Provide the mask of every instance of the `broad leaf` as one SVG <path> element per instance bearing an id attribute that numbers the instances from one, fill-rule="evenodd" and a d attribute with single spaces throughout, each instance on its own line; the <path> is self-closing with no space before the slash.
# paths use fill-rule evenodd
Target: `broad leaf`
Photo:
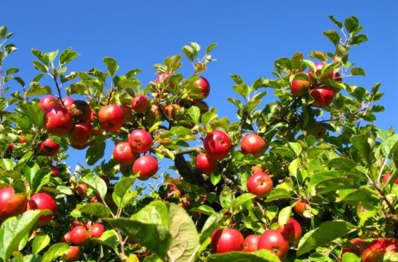
<path id="1" fill-rule="evenodd" d="M 65 243 L 59 243 L 52 245 L 49 249 L 44 255 L 42 259 L 42 262 L 50 262 L 54 260 L 56 258 L 60 257 L 68 252 L 69 248 L 69 246 Z"/>
<path id="2" fill-rule="evenodd" d="M 132 177 L 124 177 L 114 185 L 114 192 L 112 193 L 112 197 L 114 201 L 118 207 L 123 209 L 132 199 L 136 197 L 137 193 L 136 191 L 131 192 L 131 189 L 134 183 L 136 178 Z"/>

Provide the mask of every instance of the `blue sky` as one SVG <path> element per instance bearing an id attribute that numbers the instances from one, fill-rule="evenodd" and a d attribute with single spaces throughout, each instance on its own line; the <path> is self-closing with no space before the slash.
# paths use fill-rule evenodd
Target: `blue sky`
<path id="1" fill-rule="evenodd" d="M 354 14 L 364 27 L 364 32 L 370 41 L 358 47 L 353 48 L 349 60 L 354 61 L 356 65 L 365 69 L 367 76 L 354 78 L 350 80 L 358 85 L 369 88 L 376 82 L 382 82 L 381 92 L 387 93 L 382 102 L 387 112 L 379 114 L 376 124 L 386 129 L 392 126 L 398 129 L 397 106 L 397 80 L 398 70 L 397 31 L 396 27 L 398 6 L 395 1 L 306 1 L 217 1 L 184 1 L 180 0 L 168 1 L 151 0 L 141 1 L 28 1 L 14 0 L 2 5 L 0 12 L 0 25 L 5 25 L 15 34 L 12 41 L 20 49 L 7 60 L 5 67 L 14 66 L 21 68 L 20 74 L 26 82 L 30 82 L 36 73 L 32 65 L 33 56 L 30 52 L 32 48 L 49 51 L 71 47 L 82 55 L 77 60 L 70 64 L 69 69 L 74 71 L 87 70 L 93 67 L 104 68 L 102 61 L 104 56 L 111 56 L 118 61 L 122 73 L 134 68 L 140 68 L 144 72 L 137 76 L 144 86 L 155 78 L 153 64 L 163 62 L 164 58 L 181 52 L 182 46 L 191 42 L 198 42 L 203 48 L 214 41 L 219 44 L 212 53 L 217 62 L 210 64 L 208 71 L 203 74 L 211 83 L 211 94 L 206 100 L 209 105 L 218 108 L 219 115 L 233 117 L 234 108 L 226 99 L 234 94 L 231 87 L 233 83 L 229 75 L 238 73 L 249 84 L 261 76 L 271 77 L 274 60 L 283 57 L 290 57 L 299 50 L 306 55 L 313 50 L 332 51 L 332 45 L 321 33 L 326 30 L 337 28 L 327 17 L 331 15 L 341 21 Z M 185 59 L 182 74 L 192 74 L 192 68 Z"/>

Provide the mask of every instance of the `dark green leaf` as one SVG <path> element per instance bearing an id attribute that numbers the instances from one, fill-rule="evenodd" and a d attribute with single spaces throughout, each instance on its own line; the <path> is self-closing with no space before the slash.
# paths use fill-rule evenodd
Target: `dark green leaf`
<path id="1" fill-rule="evenodd" d="M 186 45 L 184 46 L 183 47 L 183 51 L 186 56 L 187 57 L 189 61 L 193 62 L 197 54 L 197 53 L 191 46 L 187 45 Z"/>
<path id="2" fill-rule="evenodd" d="M 327 56 L 324 52 L 320 51 L 313 51 L 308 55 L 311 57 L 316 58 L 322 61 L 327 61 L 328 57 Z"/>
<path id="3" fill-rule="evenodd" d="M 329 31 L 325 31 L 323 34 L 336 46 L 340 43 L 341 39 L 340 35 L 334 30 L 327 30 Z M 323 61 L 325 61 L 324 59 Z"/>
<path id="4" fill-rule="evenodd" d="M 314 230 L 310 231 L 303 236 L 298 244 L 297 257 L 309 252 L 314 249 L 320 246 L 328 244 L 336 239 L 341 237 L 345 235 L 356 227 L 350 223 L 343 221 L 335 220 L 337 221 L 329 221 L 322 223 L 319 227 Z"/>
<path id="5" fill-rule="evenodd" d="M 348 158 L 335 158 L 331 160 L 327 164 L 329 168 L 342 170 L 349 171 L 358 165 L 357 164 L 355 161 L 354 161 Z"/>
<path id="6" fill-rule="evenodd" d="M 99 143 L 95 143 L 91 146 L 89 148 L 86 152 L 86 161 L 88 165 L 93 165 L 100 159 L 104 156 L 104 153 L 106 145 L 105 142 L 101 142 Z"/>
<path id="7" fill-rule="evenodd" d="M 344 23 L 346 28 L 349 33 L 351 33 L 355 31 L 358 27 L 359 25 L 359 21 L 355 16 L 351 16 L 351 17 L 346 18 Z"/>
<path id="8" fill-rule="evenodd" d="M 26 91 L 25 95 L 27 98 L 30 97 L 34 96 L 47 94 L 51 94 L 51 88 L 48 86 L 42 86 L 37 82 L 31 82 L 29 89 Z"/>
<path id="9" fill-rule="evenodd" d="M 206 51 L 206 54 L 210 53 L 217 45 L 217 43 L 213 43 L 208 46 L 207 47 L 205 53 Z"/>
<path id="10" fill-rule="evenodd" d="M 349 40 L 349 44 L 354 45 L 358 45 L 364 42 L 368 41 L 368 39 L 366 35 L 361 34 L 361 35 L 354 36 Z"/>
<path id="11" fill-rule="evenodd" d="M 64 65 L 70 62 L 75 59 L 75 58 L 79 56 L 79 53 L 72 51 L 72 48 L 67 48 L 69 49 L 64 50 L 61 54 L 59 58 L 59 60 L 61 65 Z"/>
<path id="12" fill-rule="evenodd" d="M 343 23 L 337 20 L 331 15 L 329 15 L 329 19 L 333 22 L 341 29 L 343 28 Z"/>
<path id="13" fill-rule="evenodd" d="M 69 246 L 65 243 L 57 243 L 53 245 L 49 248 L 49 249 L 44 255 L 42 259 L 42 262 L 50 262 L 54 260 L 55 258 L 60 257 L 68 252 L 69 248 Z"/>
<path id="14" fill-rule="evenodd" d="M 366 76 L 366 75 L 365 71 L 361 68 L 360 67 L 356 67 L 351 69 L 351 74 L 354 75 L 359 75 Z"/>

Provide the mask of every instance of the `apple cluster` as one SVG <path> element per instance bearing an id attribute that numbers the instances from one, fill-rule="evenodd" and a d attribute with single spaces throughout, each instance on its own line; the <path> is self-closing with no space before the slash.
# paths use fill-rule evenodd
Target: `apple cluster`
<path id="1" fill-rule="evenodd" d="M 234 251 L 253 252 L 263 249 L 269 250 L 277 255 L 281 259 L 286 257 L 291 246 L 297 245 L 302 235 L 302 229 L 298 221 L 293 218 L 290 218 L 285 225 L 276 225 L 276 229 L 270 229 L 266 230 L 261 234 L 251 234 L 245 237 L 244 237 L 240 231 L 232 228 L 217 228 L 211 235 L 211 247 L 214 252 L 219 253 L 225 253 Z"/>
<path id="2" fill-rule="evenodd" d="M 335 93 L 341 90 L 324 83 L 329 79 L 333 80 L 340 83 L 342 79 L 340 74 L 332 69 L 326 72 L 323 72 L 328 65 L 323 62 L 315 62 L 315 69 L 310 68 L 307 73 L 302 72 L 295 75 L 294 76 L 290 87 L 292 95 L 296 97 L 303 97 L 309 94 L 314 100 L 311 105 L 318 108 L 324 108 L 331 104 L 333 100 Z"/>
<path id="3" fill-rule="evenodd" d="M 354 238 L 349 241 L 349 245 L 343 247 L 342 251 L 342 255 L 348 252 L 353 253 L 358 256 L 361 257 L 363 262 L 386 261 L 383 258 L 386 253 L 391 252 L 398 252 L 398 240 L 394 238 L 378 238 L 368 241 L 365 239 L 358 238 Z"/>

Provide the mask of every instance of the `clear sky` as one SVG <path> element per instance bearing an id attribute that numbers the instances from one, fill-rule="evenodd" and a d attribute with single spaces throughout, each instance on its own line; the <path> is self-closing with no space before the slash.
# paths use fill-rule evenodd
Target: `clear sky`
<path id="1" fill-rule="evenodd" d="M 367 76 L 349 80 L 369 89 L 375 82 L 382 82 L 381 91 L 387 94 L 381 101 L 387 112 L 379 114 L 376 124 L 386 129 L 392 126 L 398 129 L 397 106 L 398 88 L 396 79 L 398 75 L 397 26 L 398 3 L 394 0 L 384 1 L 312 1 L 277 0 L 229 1 L 225 0 L 211 1 L 207 0 L 201 1 L 176 0 L 170 1 L 151 0 L 131 1 L 78 1 L 74 0 L 64 1 L 45 0 L 39 1 L 20 0 L 6 1 L 2 0 L 0 7 L 0 25 L 5 25 L 15 34 L 12 41 L 20 49 L 6 61 L 5 67 L 14 66 L 21 68 L 21 75 L 26 82 L 30 82 L 36 73 L 32 65 L 33 56 L 30 52 L 32 48 L 49 51 L 71 47 L 82 55 L 68 67 L 72 71 L 87 70 L 93 67 L 104 68 L 102 61 L 104 56 L 111 56 L 118 61 L 122 73 L 134 68 L 140 68 L 144 72 L 137 76 L 144 86 L 155 77 L 154 63 L 162 62 L 165 57 L 182 52 L 182 46 L 191 42 L 198 42 L 203 48 L 214 41 L 219 44 L 212 53 L 217 62 L 209 64 L 209 70 L 203 74 L 211 82 L 211 94 L 206 100 L 210 106 L 219 108 L 219 115 L 234 117 L 234 108 L 226 99 L 234 94 L 231 87 L 233 83 L 229 75 L 238 73 L 249 84 L 261 76 L 271 77 L 274 60 L 283 57 L 290 57 L 299 50 L 306 55 L 313 50 L 332 51 L 333 46 L 321 33 L 327 29 L 337 29 L 327 16 L 332 15 L 340 21 L 354 14 L 364 27 L 364 32 L 370 41 L 352 49 L 349 60 L 354 61 L 356 65 L 365 69 Z M 192 74 L 192 68 L 186 59 L 181 73 Z"/>

